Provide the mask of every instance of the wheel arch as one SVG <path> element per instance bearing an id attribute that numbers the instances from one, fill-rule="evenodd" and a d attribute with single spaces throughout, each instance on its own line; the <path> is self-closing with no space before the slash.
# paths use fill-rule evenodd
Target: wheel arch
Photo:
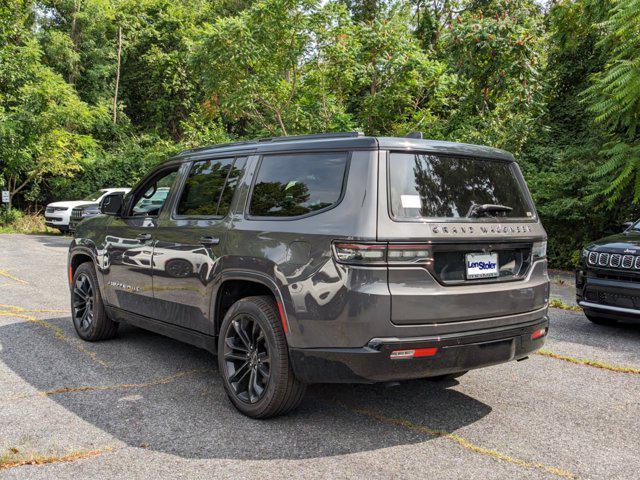
<path id="1" fill-rule="evenodd" d="M 91 262 L 95 267 L 95 254 L 89 248 L 85 247 L 80 247 L 76 246 L 73 250 L 70 251 L 68 262 L 68 276 L 69 284 L 71 285 L 73 276 L 77 268 L 82 264 L 87 262 Z M 98 280 L 100 284 L 101 282 L 100 275 L 98 275 Z M 96 274 L 98 273 L 96 270 Z"/>
<path id="2" fill-rule="evenodd" d="M 221 275 L 220 282 L 214 294 L 212 305 L 214 335 L 218 335 L 224 316 L 230 307 L 237 301 L 246 297 L 258 295 L 268 295 L 273 297 L 277 305 L 279 317 L 286 335 L 289 330 L 289 323 L 284 306 L 284 302 L 282 294 L 276 283 L 270 278 L 262 274 L 251 272 L 243 272 L 229 271 Z"/>

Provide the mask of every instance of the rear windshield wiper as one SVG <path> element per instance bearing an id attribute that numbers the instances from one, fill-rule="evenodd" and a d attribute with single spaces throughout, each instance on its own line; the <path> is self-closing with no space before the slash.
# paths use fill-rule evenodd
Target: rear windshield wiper
<path id="1" fill-rule="evenodd" d="M 496 204 L 472 204 L 467 213 L 466 217 L 470 218 L 484 216 L 491 213 L 497 213 L 510 212 L 512 209 L 512 207 Z"/>

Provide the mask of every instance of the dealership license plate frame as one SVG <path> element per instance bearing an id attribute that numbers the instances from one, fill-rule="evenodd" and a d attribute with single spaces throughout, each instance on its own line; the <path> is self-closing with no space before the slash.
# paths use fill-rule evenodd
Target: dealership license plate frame
<path id="1" fill-rule="evenodd" d="M 465 275 L 468 280 L 487 279 L 491 279 L 499 277 L 499 271 L 498 252 L 473 252 L 465 254 Z M 485 269 L 478 266 L 470 268 L 470 264 L 474 263 L 479 264 L 480 262 L 496 264 L 494 268 L 489 268 Z"/>

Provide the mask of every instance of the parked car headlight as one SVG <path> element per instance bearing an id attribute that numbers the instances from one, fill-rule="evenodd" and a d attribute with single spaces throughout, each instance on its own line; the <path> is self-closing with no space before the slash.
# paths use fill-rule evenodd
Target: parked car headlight
<path id="1" fill-rule="evenodd" d="M 532 255 L 534 260 L 546 258 L 547 252 L 547 241 L 543 241 L 539 242 L 534 242 L 532 249 Z"/>

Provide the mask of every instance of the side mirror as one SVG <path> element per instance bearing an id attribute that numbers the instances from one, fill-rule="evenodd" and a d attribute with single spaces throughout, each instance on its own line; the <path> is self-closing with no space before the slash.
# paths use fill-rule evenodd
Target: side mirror
<path id="1" fill-rule="evenodd" d="M 124 194 L 121 192 L 117 192 L 105 196 L 100 203 L 100 213 L 107 215 L 117 216 L 121 215 L 122 210 L 124 202 Z"/>

